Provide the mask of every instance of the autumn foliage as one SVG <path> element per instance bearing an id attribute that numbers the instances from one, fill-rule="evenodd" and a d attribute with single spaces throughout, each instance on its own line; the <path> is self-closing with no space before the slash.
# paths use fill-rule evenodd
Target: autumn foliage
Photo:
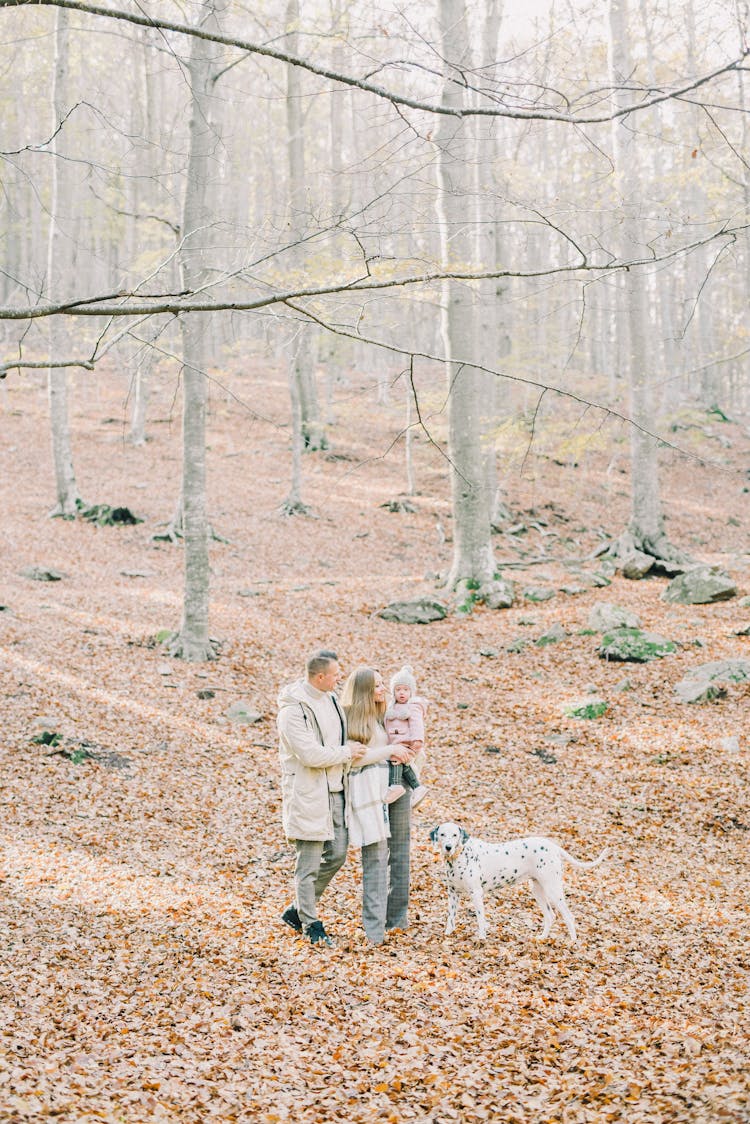
<path id="1" fill-rule="evenodd" d="M 228 542 L 212 543 L 212 632 L 221 645 L 215 665 L 171 661 L 153 637 L 180 624 L 182 547 L 151 540 L 158 524 L 169 520 L 179 489 L 179 427 L 166 381 L 155 391 L 149 444 L 137 450 L 126 444 L 125 379 L 82 377 L 72 423 L 79 485 L 88 502 L 128 507 L 145 522 L 120 528 L 50 519 L 52 478 L 43 388 L 30 377 L 9 379 L 0 400 L 4 494 L 0 645 L 0 689 L 3 699 L 0 921 L 2 937 L 0 1120 L 169 1124 L 209 1122 L 555 1122 L 738 1122 L 750 1119 L 747 1036 L 749 933 L 748 683 L 705 705 L 679 705 L 672 688 L 688 669 L 706 660 L 748 656 L 748 610 L 734 600 L 711 606 L 666 605 L 660 598 L 666 578 L 592 585 L 600 529 L 616 536 L 628 518 L 627 476 L 605 475 L 610 452 L 592 451 L 575 467 L 532 455 L 509 481 L 509 502 L 525 531 L 495 535 L 497 555 L 518 587 L 516 606 L 409 628 L 373 616 L 389 599 L 441 594 L 435 575 L 450 565 L 447 467 L 434 446 L 417 439 L 415 512 L 384 508 L 404 487 L 400 444 L 387 451 L 401 423 L 399 405 L 378 407 L 364 380 L 340 392 L 332 449 L 305 457 L 305 496 L 316 518 L 279 516 L 289 477 L 285 387 L 266 374 L 225 376 L 237 398 L 212 390 L 209 463 L 211 524 Z M 281 833 L 274 723 L 277 686 L 298 674 L 304 653 L 320 644 L 336 646 L 346 670 L 369 660 L 388 674 L 408 659 L 429 701 L 427 799 L 414 816 L 411 928 L 367 948 L 359 920 L 360 876 L 354 851 L 320 907 L 337 948 L 318 953 L 278 922 L 290 898 L 292 854 Z M 583 860 L 610 846 L 611 859 L 593 872 L 567 872 L 568 897 L 580 934 L 572 949 L 559 921 L 547 944 L 534 941 L 541 919 L 527 886 L 511 888 L 488 902 L 489 939 L 479 945 L 468 908 L 449 939 L 441 864 L 428 839 L 429 828 L 447 818 L 492 841 L 530 832 L 550 834 Z M 708 466 L 671 454 L 664 483 L 670 535 L 697 556 L 725 566 L 748 593 L 746 431 L 731 425 L 732 446 Z M 676 642 L 676 652 L 643 665 L 606 663 L 586 623 L 593 604 L 604 599 L 634 610 L 646 626 Z M 597 718 L 569 717 L 570 705 L 595 694 L 609 705 Z M 253 724 L 232 724 L 225 713 L 238 699 L 262 717 Z M 46 584 L 20 575 L 36 563 L 65 575 Z M 550 601 L 523 600 L 528 586 L 553 588 Z M 567 634 L 555 643 L 534 642 L 557 622 Z"/>

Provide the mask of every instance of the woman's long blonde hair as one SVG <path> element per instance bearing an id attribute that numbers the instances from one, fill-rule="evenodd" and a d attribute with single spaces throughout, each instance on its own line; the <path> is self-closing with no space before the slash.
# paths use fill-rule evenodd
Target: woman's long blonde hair
<path id="1" fill-rule="evenodd" d="M 341 700 L 347 719 L 348 737 L 352 740 L 365 744 L 369 743 L 374 735 L 377 725 L 382 722 L 386 709 L 386 702 L 376 702 L 374 697 L 376 672 L 370 666 L 362 666 L 355 669 L 347 679 L 343 689 Z"/>

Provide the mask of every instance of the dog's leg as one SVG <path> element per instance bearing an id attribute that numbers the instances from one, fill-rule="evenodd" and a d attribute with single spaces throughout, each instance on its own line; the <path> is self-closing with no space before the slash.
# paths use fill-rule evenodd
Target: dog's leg
<path id="1" fill-rule="evenodd" d="M 530 887 L 535 899 L 542 911 L 544 920 L 543 928 L 537 939 L 544 940 L 548 937 L 555 920 L 555 912 L 548 900 L 540 883 L 533 879 L 530 879 Z"/>
<path id="2" fill-rule="evenodd" d="M 448 887 L 448 915 L 445 933 L 446 936 L 452 934 L 456 926 L 456 922 L 458 906 L 458 894 L 452 887 Z"/>
<path id="3" fill-rule="evenodd" d="M 485 940 L 487 935 L 487 927 L 484 904 L 483 890 L 481 884 L 477 884 L 471 886 L 471 895 L 473 908 L 476 914 L 478 934 L 480 940 Z"/>
<path id="4" fill-rule="evenodd" d="M 554 893 L 549 895 L 550 904 L 559 912 L 567 927 L 570 938 L 571 944 L 575 943 L 577 939 L 575 921 L 567 905 L 562 887 L 561 885 L 559 890 Z"/>

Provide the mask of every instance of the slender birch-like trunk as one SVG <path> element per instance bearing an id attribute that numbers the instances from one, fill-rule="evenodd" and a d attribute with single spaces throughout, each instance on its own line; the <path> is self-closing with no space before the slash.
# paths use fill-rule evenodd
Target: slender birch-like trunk
<path id="1" fill-rule="evenodd" d="M 494 563 L 482 441 L 480 381 L 476 368 L 467 363 L 475 349 L 476 302 L 474 290 L 465 283 L 449 280 L 443 283 L 441 322 L 449 394 L 448 403 L 449 454 L 451 462 L 453 525 L 453 561 L 446 585 L 462 596 L 468 590 L 482 592 L 494 579 Z M 467 216 L 467 196 L 470 191 L 466 159 L 471 143 L 471 132 L 463 128 L 461 118 L 441 114 L 436 131 L 438 190 L 438 220 L 441 236 L 441 255 L 444 268 L 469 265 L 473 258 L 473 240 Z M 466 104 L 467 90 L 461 73 L 470 63 L 465 0 L 440 0 L 441 57 L 445 60 L 442 105 L 458 109 Z"/>
<path id="2" fill-rule="evenodd" d="M 57 134 L 50 143 L 52 184 L 47 253 L 47 299 L 52 300 L 60 296 L 64 285 L 70 283 L 71 239 L 70 227 L 72 186 L 68 165 L 60 158 Z M 76 515 L 81 501 L 74 470 L 68 408 L 68 377 L 66 369 L 50 367 L 48 373 L 48 390 L 57 502 L 50 515 L 70 518 Z M 59 7 L 56 12 L 55 51 L 52 94 L 53 132 L 57 130 L 67 110 L 66 90 L 68 80 L 69 50 L 68 11 Z M 49 333 L 50 360 L 63 359 L 68 337 L 63 317 L 51 317 Z"/>
<path id="3" fill-rule="evenodd" d="M 652 355 L 650 340 L 646 277 L 638 270 L 628 270 L 621 275 L 618 291 L 619 307 L 617 321 L 619 351 L 627 369 L 630 390 L 631 434 L 631 517 L 629 527 L 616 552 L 627 554 L 636 549 L 665 562 L 678 565 L 686 559 L 667 542 L 660 496 L 658 441 L 643 430 L 653 430 Z M 616 184 L 620 200 L 620 255 L 625 260 L 642 256 L 638 237 L 641 203 L 643 197 L 637 136 L 626 116 L 614 119 L 612 131 Z M 620 108 L 627 100 L 626 85 L 632 73 L 627 0 L 609 0 L 609 59 L 614 108 Z"/>
<path id="4" fill-rule="evenodd" d="M 310 215 L 309 192 L 305 170 L 305 133 L 300 68 L 287 65 L 287 86 L 286 107 L 289 190 L 289 217 L 288 230 L 290 243 L 303 235 Z M 304 447 L 311 450 L 326 448 L 327 442 L 321 421 L 315 376 L 312 329 L 295 327 L 294 346 L 290 349 L 289 364 L 289 378 L 296 380 L 296 392 L 299 402 Z M 295 55 L 299 48 L 299 0 L 287 0 L 286 15 L 288 49 Z"/>
<path id="5" fill-rule="evenodd" d="M 184 541 L 184 588 L 182 625 L 170 648 L 172 655 L 192 661 L 212 660 L 216 654 L 209 637 L 209 532 L 206 504 L 206 409 L 207 397 L 205 325 L 197 315 L 186 315 L 181 318 L 183 354 L 183 440 L 182 520 Z M 180 263 L 184 288 L 195 291 L 206 281 L 210 237 L 211 207 L 209 195 L 217 138 L 212 122 L 212 56 L 216 49 L 202 39 L 192 37 L 187 67 L 191 96 L 191 113 L 189 127 L 189 149 L 183 215 Z M 217 29 L 216 0 L 206 0 L 201 6 L 198 25 L 208 30 Z"/>

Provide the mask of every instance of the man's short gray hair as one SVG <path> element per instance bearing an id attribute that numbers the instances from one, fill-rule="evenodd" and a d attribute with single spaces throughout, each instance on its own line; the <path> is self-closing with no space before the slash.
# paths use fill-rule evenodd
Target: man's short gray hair
<path id="1" fill-rule="evenodd" d="M 325 649 L 321 649 L 313 653 L 307 658 L 306 665 L 307 676 L 311 679 L 320 673 L 325 671 L 332 662 L 338 662 L 338 657 L 336 651 Z"/>

